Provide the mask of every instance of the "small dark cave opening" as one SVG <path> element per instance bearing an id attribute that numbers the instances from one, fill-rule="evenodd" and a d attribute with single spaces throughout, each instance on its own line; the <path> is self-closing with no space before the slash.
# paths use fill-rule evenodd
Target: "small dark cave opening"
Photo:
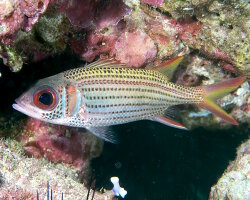
<path id="1" fill-rule="evenodd" d="M 209 131 L 201 128 L 193 131 L 183 131 L 165 126 L 155 122 L 147 121 L 142 121 L 121 125 L 115 127 L 115 132 L 120 136 L 120 143 L 116 145 L 108 143 L 105 143 L 102 155 L 92 161 L 92 167 L 95 174 L 97 189 L 103 187 L 108 189 L 112 188 L 110 177 L 115 176 L 119 176 L 121 185 L 129 192 L 126 199 L 147 200 L 171 200 L 186 199 L 199 200 L 207 199 L 209 194 L 210 187 L 215 184 L 230 162 L 235 158 L 236 152 L 236 148 L 248 137 L 247 133 L 243 134 L 239 134 L 237 129 L 222 131 Z M 20 72 L 16 73 L 11 72 L 1 61 L 0 66 L 1 77 L 0 80 L 0 89 L 1 93 L 0 104 L 0 115 L 6 120 L 11 119 L 25 118 L 26 116 L 13 110 L 11 106 L 16 98 L 34 84 L 39 79 L 53 75 L 66 70 L 84 65 L 84 63 L 67 51 L 65 54 L 53 57 L 38 63 L 26 64 Z"/>

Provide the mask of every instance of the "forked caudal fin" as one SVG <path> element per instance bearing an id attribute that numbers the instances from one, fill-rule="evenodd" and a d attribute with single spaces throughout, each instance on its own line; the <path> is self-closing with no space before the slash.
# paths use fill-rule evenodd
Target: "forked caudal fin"
<path id="1" fill-rule="evenodd" d="M 215 84 L 207 86 L 203 86 L 204 97 L 203 102 L 202 102 L 196 105 L 207 110 L 220 117 L 226 121 L 234 125 L 238 125 L 238 123 L 233 117 L 228 114 L 213 101 L 224 96 L 238 88 L 245 80 L 245 77 L 243 76 L 241 77 L 231 79 Z"/>

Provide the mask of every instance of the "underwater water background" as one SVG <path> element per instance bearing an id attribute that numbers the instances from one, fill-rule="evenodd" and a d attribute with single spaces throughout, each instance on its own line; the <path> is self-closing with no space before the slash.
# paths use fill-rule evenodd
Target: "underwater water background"
<path id="1" fill-rule="evenodd" d="M 126 199 L 147 200 L 185 199 L 200 200 L 207 199 L 212 185 L 216 183 L 228 165 L 236 157 L 236 149 L 242 142 L 248 138 L 248 133 L 242 133 L 236 128 L 224 131 L 209 131 L 201 128 L 191 131 L 183 131 L 165 126 L 156 122 L 146 121 L 142 121 L 116 126 L 115 131 L 119 136 L 120 143 L 116 145 L 108 143 L 105 143 L 102 155 L 92 161 L 92 165 L 95 175 L 97 188 L 103 187 L 109 189 L 113 188 L 110 182 L 110 176 L 119 176 L 121 185 L 128 191 Z M 27 65 L 18 73 L 11 73 L 8 68 L 1 63 L 0 68 L 2 76 L 0 79 L 0 88 L 2 93 L 0 103 L 0 112 L 7 115 L 14 116 L 25 116 L 13 110 L 11 106 L 15 99 L 32 85 L 36 80 L 53 75 L 62 71 L 84 64 L 68 52 L 60 56 L 51 58 L 39 63 Z"/>
<path id="2" fill-rule="evenodd" d="M 128 124 L 119 125 L 116 129 L 120 136 L 120 144 L 116 145 L 105 143 L 104 150 L 101 156 L 93 161 L 92 165 L 96 172 L 96 177 L 97 185 L 103 186 L 108 183 L 110 176 L 118 176 L 122 185 L 128 192 L 127 199 L 150 200 L 175 200 L 179 199 L 194 200 L 203 200 L 208 199 L 210 187 L 215 184 L 227 167 L 230 161 L 234 160 L 236 153 L 236 148 L 248 137 L 248 133 L 240 134 L 237 130 L 217 131 L 210 131 L 200 128 L 193 131 L 184 131 L 164 126 L 164 125 L 149 121 L 141 121 Z"/>

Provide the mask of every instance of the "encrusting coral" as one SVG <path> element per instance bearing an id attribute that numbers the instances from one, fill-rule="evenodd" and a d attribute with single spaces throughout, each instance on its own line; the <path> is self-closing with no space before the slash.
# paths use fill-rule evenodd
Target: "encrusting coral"
<path id="1" fill-rule="evenodd" d="M 250 73 L 250 68 L 249 63 L 250 59 L 249 54 L 249 16 L 249 5 L 247 1 L 219 1 L 215 0 L 193 1 L 170 0 L 164 2 L 160 9 L 171 14 L 175 18 L 185 18 L 188 16 L 194 16 L 198 21 L 202 23 L 202 28 L 195 38 L 190 41 L 182 41 L 189 47 L 200 50 L 202 54 L 213 59 L 221 60 L 221 66 L 232 69 L 235 68 L 249 77 Z"/>
<path id="2" fill-rule="evenodd" d="M 157 54 L 156 59 L 170 58 L 180 53 L 187 54 L 189 48 L 197 49 L 205 56 L 219 61 L 220 66 L 226 70 L 236 73 L 244 72 L 245 74 L 249 74 L 249 62 L 248 45 L 249 41 L 247 24 L 249 22 L 247 11 L 249 4 L 242 2 L 230 1 L 229 4 L 217 1 L 185 1 L 173 0 L 164 2 L 159 0 L 143 1 L 123 1 L 114 0 L 101 3 L 86 0 L 84 4 L 77 0 L 71 2 L 65 1 L 34 1 L 31 7 L 31 1 L 25 1 L 25 4 L 18 0 L 14 1 L 8 1 L 0 3 L 1 9 L 1 24 L 3 28 L 1 33 L 2 39 L 2 45 L 8 46 L 1 50 L 2 57 L 8 53 L 8 49 L 16 50 L 15 54 L 18 55 L 28 62 L 34 60 L 28 55 L 32 52 L 33 48 L 27 47 L 25 53 L 16 48 L 16 41 L 21 41 L 16 36 L 19 30 L 30 31 L 36 22 L 38 24 L 35 32 L 38 37 L 35 40 L 31 33 L 30 40 L 31 44 L 40 37 L 45 44 L 40 44 L 40 54 L 44 54 L 59 53 L 65 50 L 65 46 L 68 42 L 73 48 L 73 52 L 80 52 L 81 57 L 88 60 L 89 62 L 101 54 L 107 54 L 110 56 L 115 56 L 112 50 L 116 45 L 116 39 L 126 32 L 142 31 L 151 38 L 157 46 Z M 65 15 L 69 20 L 72 27 L 71 36 L 68 35 L 70 27 L 63 22 Z M 165 13 L 160 13 L 151 8 L 147 8 L 146 4 L 156 6 Z M 92 41 L 98 41 L 98 45 L 94 42 L 82 46 L 86 39 L 92 37 Z M 104 49 L 107 44 L 111 50 L 102 51 L 97 49 Z M 135 39 L 133 45 L 140 46 L 140 42 Z M 130 56 L 127 59 L 137 60 L 137 57 Z M 48 46 L 50 43 L 50 51 L 42 46 Z M 118 31 L 111 31 L 116 27 L 120 27 Z M 45 16 L 38 20 L 47 9 Z M 14 21 L 16 15 L 21 19 Z M 86 57 L 83 52 L 88 52 Z M 147 46 L 141 48 L 146 50 Z M 78 49 L 81 44 L 81 51 Z M 11 66 L 8 62 L 4 62 L 8 65 Z M 92 48 L 92 53 L 88 51 Z M 115 58 L 120 59 L 119 55 Z M 50 15 L 52 9 L 53 15 Z M 89 34 L 95 34 L 90 37 Z M 25 12 L 21 13 L 25 8 Z M 74 51 L 77 47 L 78 51 Z M 148 60 L 152 63 L 153 60 Z"/>

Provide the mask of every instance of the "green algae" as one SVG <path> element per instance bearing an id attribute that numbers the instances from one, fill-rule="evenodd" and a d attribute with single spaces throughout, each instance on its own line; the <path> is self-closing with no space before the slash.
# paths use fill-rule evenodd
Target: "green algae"
<path id="1" fill-rule="evenodd" d="M 21 70 L 23 65 L 23 59 L 21 55 L 17 52 L 15 48 L 9 45 L 2 44 L 0 43 L 0 58 L 2 57 L 3 61 L 4 64 L 8 66 L 13 72 L 17 72 Z M 3 55 L 7 55 L 6 56 L 1 56 L 1 54 Z"/>

